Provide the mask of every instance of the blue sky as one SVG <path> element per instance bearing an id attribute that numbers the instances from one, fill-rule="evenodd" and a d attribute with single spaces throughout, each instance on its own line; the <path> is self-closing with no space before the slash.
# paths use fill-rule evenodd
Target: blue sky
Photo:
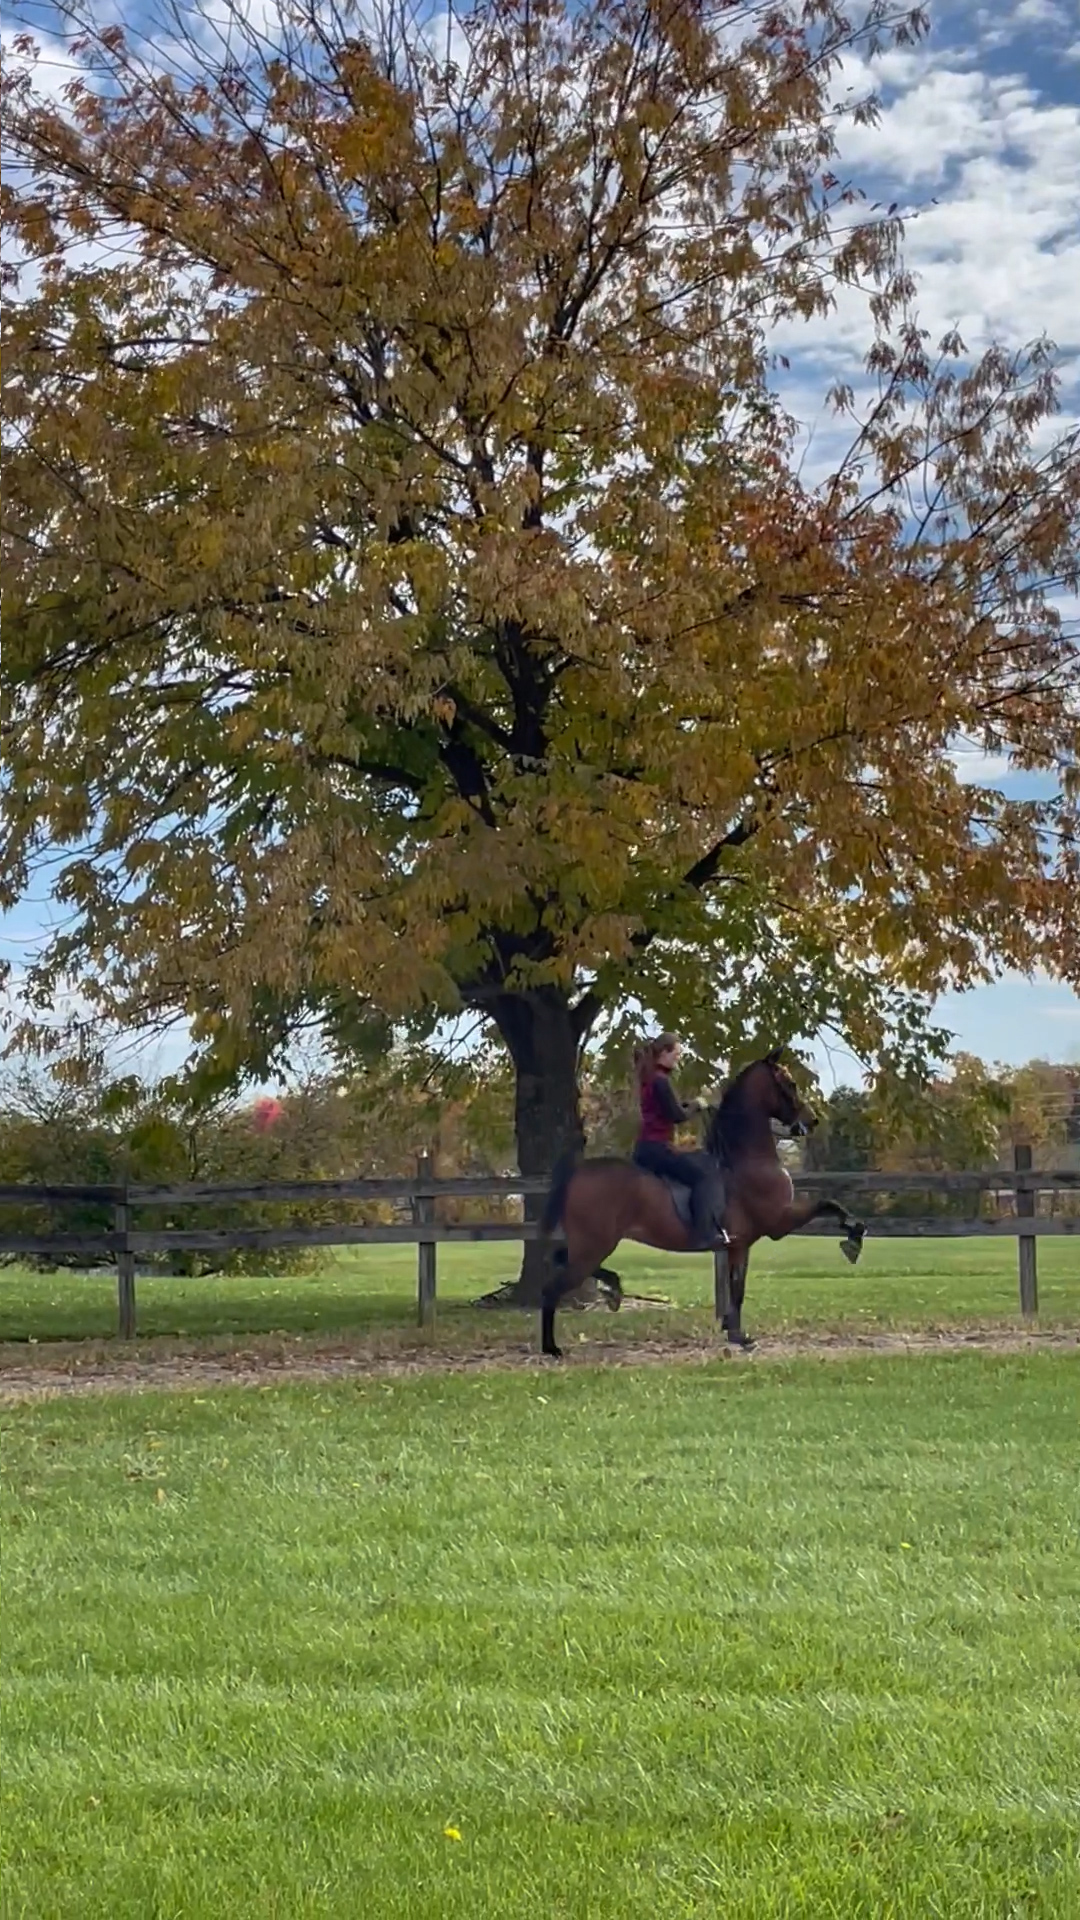
<path id="1" fill-rule="evenodd" d="M 931 35 L 920 48 L 888 55 L 876 73 L 884 112 L 878 128 L 850 128 L 843 135 L 841 171 L 887 205 L 897 200 L 909 213 L 904 253 L 919 282 L 918 314 L 935 339 L 956 325 L 973 353 L 998 340 L 1017 345 L 1045 332 L 1056 343 L 1062 372 L 1064 417 L 1080 417 L 1080 9 L 1075 0 L 930 1 Z M 1080 1060 L 1080 997 L 1058 982 L 1011 978 L 943 1001 L 937 1011 L 962 1047 L 1001 1061 L 1021 1061 L 1036 1055 Z M 818 413 L 821 391 L 830 379 L 848 378 L 857 388 L 866 322 L 856 302 L 848 301 L 834 315 L 791 339 L 793 410 L 806 426 L 809 463 L 828 464 L 828 429 Z M 1015 773 L 972 748 L 960 756 L 966 778 L 995 783 L 1018 797 L 1050 793 L 1050 783 Z M 850 1077 L 851 1062 L 836 1054 L 823 1066 L 829 1079 Z M 871 76 L 854 60 L 848 82 L 861 90 Z"/>
<path id="2" fill-rule="evenodd" d="M 926 45 L 890 55 L 874 71 L 873 81 L 883 96 L 884 116 L 878 129 L 847 129 L 839 170 L 886 204 L 896 200 L 912 212 L 904 252 L 919 281 L 919 315 L 936 338 L 957 325 L 973 352 L 997 338 L 1016 345 L 1044 331 L 1056 342 L 1065 376 L 1065 413 L 1080 416 L 1080 10 L 1076 0 L 1002 0 L 987 6 L 972 0 L 944 0 L 931 8 L 932 32 Z M 1057 982 L 1008 979 L 943 1002 L 939 1012 L 962 1046 L 994 1059 L 1017 1061 L 1037 1055 L 1080 1060 L 1080 998 Z M 788 400 L 805 429 L 808 466 L 828 464 L 829 430 L 819 411 L 824 390 L 839 377 L 858 385 L 867 327 L 861 303 L 843 299 L 833 315 L 791 334 L 783 343 L 791 359 Z M 40 941 L 50 918 L 40 894 L 0 920 L 0 952 L 16 962 Z M 1041 788 L 997 762 L 987 766 L 974 748 L 961 761 L 969 778 L 993 780 L 1019 796 Z M 821 1055 L 826 1081 L 852 1078 L 851 1060 L 840 1053 Z M 872 75 L 855 59 L 838 85 L 863 91 Z M 268 0 L 252 0 L 252 11 L 266 12 Z M 124 10 L 129 23 L 138 19 L 138 7 Z"/>

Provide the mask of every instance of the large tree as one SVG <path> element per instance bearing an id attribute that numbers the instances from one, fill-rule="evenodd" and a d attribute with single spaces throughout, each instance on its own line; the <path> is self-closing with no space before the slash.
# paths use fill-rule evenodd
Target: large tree
<path id="1" fill-rule="evenodd" d="M 1077 653 L 1054 596 L 1077 569 L 1077 445 L 1046 432 L 1056 393 L 1048 348 L 968 362 L 957 339 L 932 348 L 913 320 L 895 216 L 870 213 L 834 175 L 839 59 L 920 35 L 923 16 L 877 0 L 854 21 L 832 0 L 737 5 L 668 0 L 492 0 L 429 31 L 420 15 L 298 0 L 256 23 L 240 4 L 164 17 L 157 41 L 133 42 L 93 0 L 73 0 L 77 77 L 59 102 L 40 87 L 29 45 L 4 70 L 5 228 L 25 277 L 3 315 L 3 901 L 18 899 L 45 849 L 66 920 L 33 969 L 38 1001 L 72 975 L 109 1019 L 182 1015 L 219 1071 L 260 1070 L 302 1017 L 346 1047 L 370 1011 L 428 1027 L 464 1006 L 495 1026 L 514 1059 L 519 1165 L 532 1174 L 581 1133 L 575 1070 L 590 1033 L 629 1004 L 689 1028 L 715 1053 L 750 1029 L 792 1039 L 833 1023 L 865 1058 L 919 1050 L 925 998 L 1003 961 L 1077 977 Z M 867 299 L 877 333 L 863 392 L 834 393 L 851 445 L 820 482 L 799 466 L 774 377 L 775 328 L 827 310 L 838 286 Z M 949 750 L 959 734 L 1063 774 L 1057 798 L 1037 807 L 959 781 Z"/>

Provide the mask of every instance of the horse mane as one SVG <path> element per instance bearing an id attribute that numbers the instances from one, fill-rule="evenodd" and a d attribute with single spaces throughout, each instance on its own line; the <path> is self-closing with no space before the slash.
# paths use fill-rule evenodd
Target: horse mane
<path id="1" fill-rule="evenodd" d="M 712 1112 L 705 1136 L 705 1150 L 721 1165 L 728 1164 L 737 1146 L 745 1124 L 745 1083 L 749 1075 L 760 1062 L 755 1061 L 748 1064 L 726 1088 L 719 1104 Z"/>

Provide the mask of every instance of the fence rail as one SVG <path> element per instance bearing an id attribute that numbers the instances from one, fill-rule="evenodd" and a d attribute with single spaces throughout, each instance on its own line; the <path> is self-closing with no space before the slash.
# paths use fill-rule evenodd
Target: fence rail
<path id="1" fill-rule="evenodd" d="M 73 1202 L 127 1203 L 131 1206 L 185 1206 L 213 1203 L 313 1203 L 323 1201 L 410 1201 L 422 1198 L 506 1198 L 547 1193 L 548 1179 L 522 1176 L 456 1176 L 443 1178 L 419 1172 L 415 1178 L 402 1177 L 243 1184 L 202 1184 L 50 1185 L 0 1184 L 0 1203 Z M 844 1172 L 794 1176 L 796 1190 L 832 1194 L 983 1193 L 1080 1191 L 1080 1170 L 1035 1171 L 1020 1169 L 939 1173 Z"/>
<path id="2" fill-rule="evenodd" d="M 420 1157 L 416 1177 L 219 1185 L 37 1185 L 0 1183 L 0 1203 L 27 1205 L 98 1204 L 112 1208 L 112 1231 L 0 1235 L 0 1255 L 70 1256 L 117 1261 L 119 1334 L 128 1339 L 136 1334 L 136 1262 L 140 1255 L 170 1251 L 221 1251 L 368 1244 L 416 1244 L 418 1251 L 418 1317 L 423 1326 L 435 1320 L 438 1245 L 535 1240 L 539 1229 L 531 1221 L 440 1222 L 434 1211 L 439 1199 L 504 1199 L 544 1194 L 547 1181 L 528 1177 L 435 1177 L 429 1155 Z M 868 1224 L 874 1237 L 907 1238 L 990 1236 L 1017 1239 L 1020 1305 L 1026 1317 L 1037 1313 L 1037 1240 L 1048 1235 L 1080 1235 L 1080 1215 L 1037 1215 L 1038 1195 L 1080 1192 L 1080 1170 L 1033 1170 L 1030 1148 L 1017 1147 L 1013 1169 L 936 1174 L 865 1172 L 797 1176 L 796 1189 L 831 1194 L 1014 1195 L 1016 1214 L 985 1218 L 874 1216 Z M 288 1205 L 367 1202 L 409 1204 L 413 1219 L 402 1223 L 297 1223 L 266 1227 L 142 1227 L 131 1222 L 134 1210 L 248 1203 Z M 715 1293 L 718 1311 L 726 1289 L 726 1262 L 718 1254 Z M 836 1234 L 835 1224 L 817 1222 L 803 1231 L 810 1235 Z"/>

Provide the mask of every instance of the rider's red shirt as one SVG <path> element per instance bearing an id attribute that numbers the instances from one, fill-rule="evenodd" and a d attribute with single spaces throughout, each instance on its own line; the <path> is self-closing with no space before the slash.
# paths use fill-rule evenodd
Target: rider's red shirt
<path id="1" fill-rule="evenodd" d="M 677 1097 L 666 1072 L 661 1069 L 640 1088 L 641 1123 L 638 1140 L 668 1144 L 672 1142 L 676 1129 L 687 1118 L 687 1111 Z"/>

